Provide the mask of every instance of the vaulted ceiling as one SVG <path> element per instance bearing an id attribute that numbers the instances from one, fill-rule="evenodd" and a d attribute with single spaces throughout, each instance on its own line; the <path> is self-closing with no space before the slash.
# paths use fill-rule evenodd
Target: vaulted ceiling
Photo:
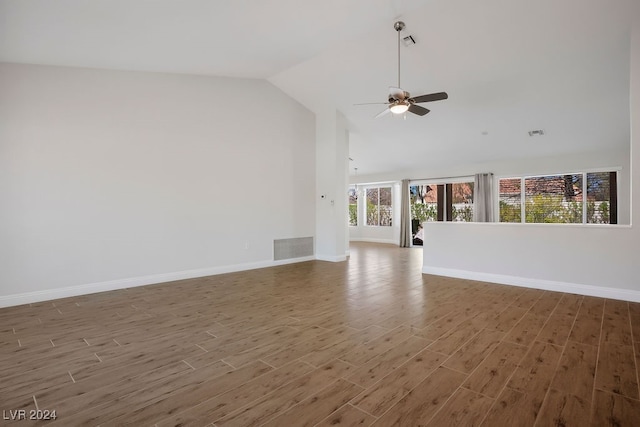
<path id="1" fill-rule="evenodd" d="M 480 163 L 491 160 L 535 157 L 624 148 L 629 146 L 629 11 L 632 0 L 306 0 L 0 0 L 0 61 L 113 69 L 267 79 L 311 110 L 334 108 L 346 116 L 351 131 L 350 154 L 361 174 L 425 168 L 431 164 Z M 424 117 L 410 115 L 373 118 L 385 105 L 353 106 L 357 103 L 386 101 L 389 86 L 397 85 L 397 36 L 392 24 L 399 18 L 407 24 L 402 36 L 412 35 L 417 44 L 401 48 L 401 84 L 413 95 L 446 90 L 449 100 L 425 104 L 432 112 Z M 526 132 L 543 128 L 545 136 L 532 140 Z M 246 120 L 256 113 L 247 98 Z"/>

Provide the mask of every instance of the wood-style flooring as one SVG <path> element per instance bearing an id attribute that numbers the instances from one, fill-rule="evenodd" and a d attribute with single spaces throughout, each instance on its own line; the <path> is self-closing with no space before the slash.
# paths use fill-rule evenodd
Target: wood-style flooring
<path id="1" fill-rule="evenodd" d="M 439 277 L 421 274 L 422 250 L 375 244 L 352 244 L 350 259 L 342 264 L 316 261 L 175 282 L 0 309 L 0 424 L 63 426 L 177 426 L 337 426 L 640 426 L 640 304 L 599 298 Z M 21 409 L 27 417 L 55 410 L 56 420 L 13 420 Z"/>

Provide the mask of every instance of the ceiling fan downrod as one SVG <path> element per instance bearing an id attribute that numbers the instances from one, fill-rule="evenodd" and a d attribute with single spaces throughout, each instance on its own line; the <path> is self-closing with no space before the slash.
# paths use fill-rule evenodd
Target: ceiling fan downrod
<path id="1" fill-rule="evenodd" d="M 398 42 L 397 40 L 398 46 L 398 85 L 399 89 L 401 87 L 400 76 L 400 68 L 401 64 L 400 57 L 400 33 L 405 27 L 405 23 L 401 21 L 398 21 L 394 23 L 394 29 L 397 31 L 398 35 Z"/>

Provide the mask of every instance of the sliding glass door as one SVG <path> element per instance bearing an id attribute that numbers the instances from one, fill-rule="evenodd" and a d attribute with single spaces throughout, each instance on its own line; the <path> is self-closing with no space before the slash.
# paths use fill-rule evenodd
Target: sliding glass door
<path id="1" fill-rule="evenodd" d="M 462 180 L 458 182 L 440 182 L 416 181 L 412 182 L 409 188 L 410 197 L 411 231 L 414 245 L 418 246 L 422 245 L 420 226 L 423 222 L 438 221 L 471 222 L 473 217 L 473 188 L 474 184 L 472 180 Z"/>

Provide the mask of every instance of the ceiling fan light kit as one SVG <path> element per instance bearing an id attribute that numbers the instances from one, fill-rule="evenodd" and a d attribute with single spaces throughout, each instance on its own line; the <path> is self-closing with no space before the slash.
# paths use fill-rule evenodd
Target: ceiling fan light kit
<path id="1" fill-rule="evenodd" d="M 409 104 L 405 102 L 391 105 L 389 108 L 392 113 L 397 114 L 402 114 L 409 110 Z"/>
<path id="2" fill-rule="evenodd" d="M 400 33 L 405 27 L 405 23 L 401 21 L 394 22 L 394 28 L 398 35 L 398 87 L 389 87 L 389 95 L 388 102 L 380 104 L 386 104 L 387 108 L 377 115 L 376 118 L 383 116 L 390 112 L 397 115 L 406 113 L 407 111 L 420 116 L 426 115 L 431 110 L 415 104 L 429 102 L 448 99 L 447 92 L 441 92 L 423 95 L 415 97 L 411 97 L 409 92 L 403 90 L 400 86 L 400 68 L 401 64 L 400 57 L 400 48 L 401 38 Z M 408 38 L 414 43 L 416 43 L 412 36 L 404 37 L 405 42 Z"/>

